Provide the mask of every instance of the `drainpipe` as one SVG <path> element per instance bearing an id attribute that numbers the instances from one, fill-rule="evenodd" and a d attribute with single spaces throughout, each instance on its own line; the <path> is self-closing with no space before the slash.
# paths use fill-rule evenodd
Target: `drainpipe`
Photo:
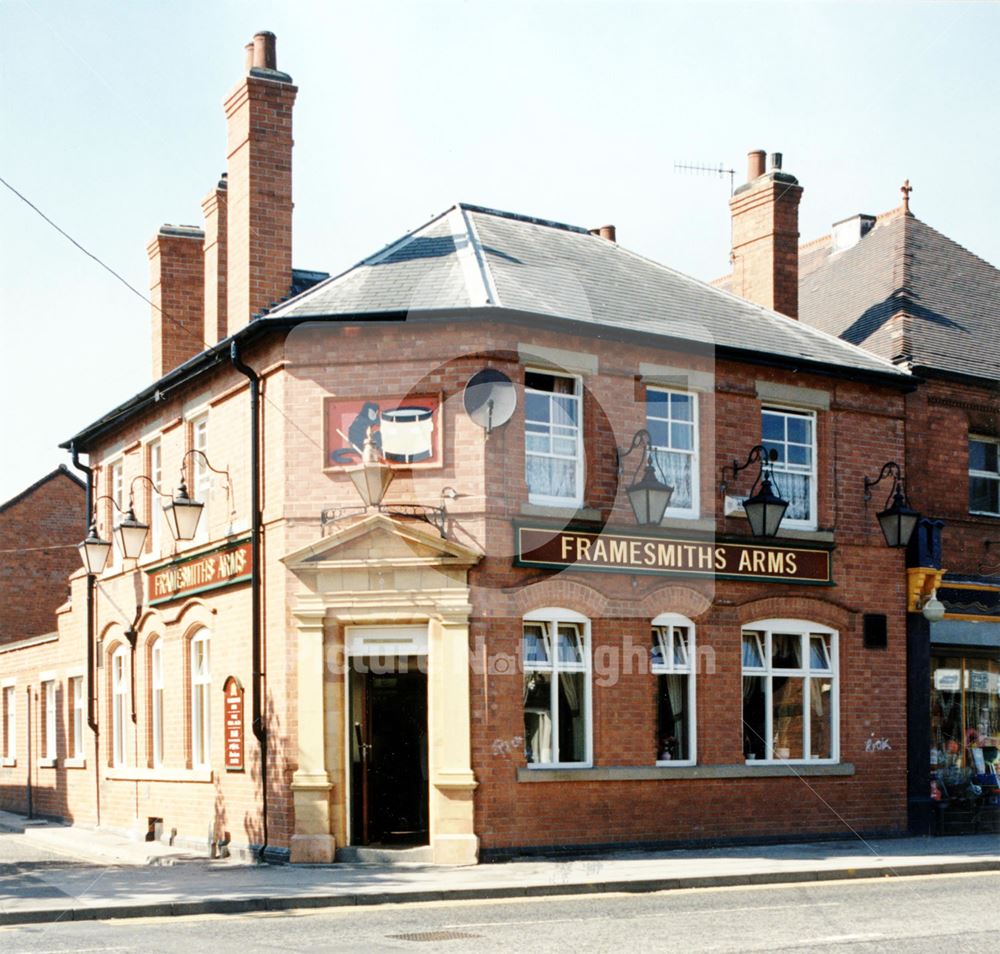
<path id="1" fill-rule="evenodd" d="M 32 766 L 32 725 L 31 721 L 32 709 L 32 692 L 30 684 L 26 688 L 26 721 L 27 775 L 26 795 L 27 799 L 27 816 L 30 821 L 34 818 L 33 811 Z"/>
<path id="2" fill-rule="evenodd" d="M 87 723 L 94 735 L 95 745 L 94 770 L 96 794 L 95 801 L 97 826 L 100 826 L 99 738 L 99 729 L 96 711 L 96 695 L 94 661 L 95 631 L 95 577 L 91 574 L 87 574 L 86 627 L 87 687 Z M 73 466 L 86 476 L 86 503 L 85 536 L 89 529 L 93 504 L 93 469 L 89 466 L 81 463 L 75 443 L 70 445 Z"/>
<path id="3" fill-rule="evenodd" d="M 258 374 L 240 360 L 238 341 L 231 342 L 230 357 L 233 367 L 249 379 L 251 430 L 251 458 L 250 463 L 252 536 L 251 541 L 252 685 L 252 731 L 260 746 L 261 772 L 262 838 L 259 860 L 264 862 L 268 839 L 267 805 L 268 799 L 267 776 L 268 748 L 267 730 L 263 714 L 263 686 L 261 596 L 261 554 L 262 520 L 260 500 L 260 380 Z"/>

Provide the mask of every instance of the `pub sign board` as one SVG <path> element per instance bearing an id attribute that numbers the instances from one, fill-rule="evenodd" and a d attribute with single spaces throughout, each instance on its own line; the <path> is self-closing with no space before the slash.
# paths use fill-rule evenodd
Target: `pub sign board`
<path id="1" fill-rule="evenodd" d="M 225 754 L 224 764 L 227 772 L 244 772 L 244 689 L 237 677 L 230 675 L 224 684 L 225 742 L 224 750 Z"/>
<path id="2" fill-rule="evenodd" d="M 515 524 L 515 565 L 526 567 L 749 580 L 817 585 L 833 585 L 831 548 L 787 546 L 778 542 L 758 543 L 752 540 L 708 537 L 696 538 L 672 537 L 606 529 L 602 531 Z"/>
<path id="3" fill-rule="evenodd" d="M 242 539 L 194 556 L 177 559 L 166 565 L 148 570 L 148 604 L 154 605 L 251 580 L 252 548 L 249 539 Z"/>
<path id="4" fill-rule="evenodd" d="M 341 470 L 357 466 L 360 462 L 366 436 L 370 430 L 375 451 L 389 463 L 400 468 L 415 469 L 435 469 L 442 467 L 442 401 L 441 394 L 407 394 L 396 398 L 326 398 L 324 402 L 325 435 L 324 470 Z"/>

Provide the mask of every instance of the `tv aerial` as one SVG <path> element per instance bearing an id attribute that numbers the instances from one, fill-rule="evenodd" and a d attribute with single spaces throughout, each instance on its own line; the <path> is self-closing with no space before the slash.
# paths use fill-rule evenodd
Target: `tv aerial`
<path id="1" fill-rule="evenodd" d="M 465 411 L 473 422 L 484 428 L 488 437 L 493 428 L 503 425 L 512 417 L 517 405 L 516 388 L 511 378 L 496 368 L 484 368 L 473 375 L 466 384 L 463 397 Z"/>
<path id="2" fill-rule="evenodd" d="M 735 183 L 735 168 L 726 168 L 722 162 L 715 165 L 700 163 L 692 163 L 674 162 L 673 168 L 675 172 L 700 175 L 714 176 L 720 178 L 729 177 L 731 195 L 734 195 Z"/>

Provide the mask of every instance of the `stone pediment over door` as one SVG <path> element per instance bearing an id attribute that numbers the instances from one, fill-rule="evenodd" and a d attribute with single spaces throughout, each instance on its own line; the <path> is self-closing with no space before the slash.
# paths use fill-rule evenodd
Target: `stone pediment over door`
<path id="1" fill-rule="evenodd" d="M 481 558 L 479 553 L 442 537 L 425 524 L 374 513 L 284 557 L 283 562 L 306 586 L 313 596 L 321 597 L 326 608 L 336 611 L 349 606 L 357 610 L 367 603 L 379 606 L 383 616 L 390 602 L 439 613 L 449 607 L 456 609 L 456 602 L 466 604 L 468 597 L 467 572 Z"/>

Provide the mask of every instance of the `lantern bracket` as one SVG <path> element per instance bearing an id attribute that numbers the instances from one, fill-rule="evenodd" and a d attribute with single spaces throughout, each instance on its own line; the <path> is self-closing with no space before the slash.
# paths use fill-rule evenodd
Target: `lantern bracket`
<path id="1" fill-rule="evenodd" d="M 890 461 L 883 465 L 877 478 L 864 477 L 864 500 L 866 504 L 872 499 L 872 488 L 891 476 L 892 482 L 886 500 L 886 507 L 890 506 L 898 492 L 906 503 L 905 480 L 900 465 L 894 461 Z"/>
<path id="2" fill-rule="evenodd" d="M 722 480 L 720 486 L 721 495 L 725 498 L 728 487 L 726 476 L 728 470 L 732 472 L 731 481 L 735 482 L 740 472 L 748 468 L 755 463 L 759 463 L 760 467 L 757 477 L 747 496 L 752 497 L 764 479 L 769 481 L 779 495 L 781 490 L 776 487 L 773 472 L 773 463 L 778 459 L 777 451 L 772 448 L 769 452 L 762 444 L 755 446 L 751 449 L 745 462 L 741 464 L 735 458 L 730 466 L 724 466 L 722 470 Z"/>

